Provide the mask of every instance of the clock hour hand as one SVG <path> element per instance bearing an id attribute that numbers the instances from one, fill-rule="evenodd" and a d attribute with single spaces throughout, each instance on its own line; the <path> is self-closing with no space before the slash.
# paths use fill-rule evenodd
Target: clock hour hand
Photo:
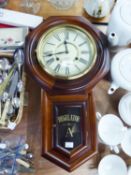
<path id="1" fill-rule="evenodd" d="M 67 45 L 68 43 L 65 41 L 64 40 L 65 52 L 67 55 L 69 53 Z"/>

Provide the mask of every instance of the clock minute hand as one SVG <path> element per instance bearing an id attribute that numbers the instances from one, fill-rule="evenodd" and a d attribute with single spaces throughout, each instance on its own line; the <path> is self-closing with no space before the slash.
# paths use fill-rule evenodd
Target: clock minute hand
<path id="1" fill-rule="evenodd" d="M 63 51 L 65 52 L 62 51 L 60 52 L 47 54 L 44 56 L 50 56 L 48 57 L 55 55 L 57 55 L 62 54 L 67 52 Z"/>
<path id="2" fill-rule="evenodd" d="M 54 54 L 56 55 L 66 53 L 65 51 L 63 52 L 58 52 Z"/>

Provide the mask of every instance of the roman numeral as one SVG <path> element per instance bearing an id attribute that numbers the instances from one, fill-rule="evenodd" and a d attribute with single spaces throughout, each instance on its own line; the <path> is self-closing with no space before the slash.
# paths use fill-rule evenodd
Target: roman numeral
<path id="1" fill-rule="evenodd" d="M 87 50 L 83 51 L 85 50 L 81 51 L 81 54 L 89 54 L 89 51 L 85 51 Z"/>
<path id="2" fill-rule="evenodd" d="M 66 75 L 68 76 L 70 73 L 69 69 L 70 68 L 66 67 L 65 72 Z"/>
<path id="3" fill-rule="evenodd" d="M 78 36 L 78 33 L 76 33 L 74 40 L 75 42 Z"/>
<path id="4" fill-rule="evenodd" d="M 49 56 L 49 57 L 53 55 L 51 51 L 46 51 L 48 52 L 44 52 L 43 55 L 43 56 L 47 57 L 45 56 Z"/>
<path id="5" fill-rule="evenodd" d="M 84 64 L 87 64 L 88 62 L 88 61 L 82 58 L 80 58 L 79 61 Z"/>
<path id="6" fill-rule="evenodd" d="M 87 41 L 82 42 L 84 43 L 79 44 L 79 48 L 80 47 L 87 43 Z"/>
<path id="7" fill-rule="evenodd" d="M 76 69 L 80 71 L 81 71 L 79 67 L 76 65 L 75 64 Z"/>
<path id="8" fill-rule="evenodd" d="M 58 34 L 54 35 L 54 36 L 58 41 L 62 41 L 61 40 Z"/>
<path id="9" fill-rule="evenodd" d="M 53 45 L 54 46 L 56 44 L 48 42 L 45 44 Z"/>
<path id="10" fill-rule="evenodd" d="M 46 61 L 47 65 L 49 65 L 53 63 L 54 62 L 54 58 L 52 58 Z"/>
<path id="11" fill-rule="evenodd" d="M 59 72 L 61 65 L 59 64 L 58 63 L 54 70 L 56 73 Z"/>
<path id="12" fill-rule="evenodd" d="M 64 35 L 65 33 L 65 40 L 68 40 L 69 38 L 69 31 L 65 31 Z"/>

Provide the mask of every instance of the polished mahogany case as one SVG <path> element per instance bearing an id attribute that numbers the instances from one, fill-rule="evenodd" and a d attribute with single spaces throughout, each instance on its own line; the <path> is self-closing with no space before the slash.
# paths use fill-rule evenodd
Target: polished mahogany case
<path id="1" fill-rule="evenodd" d="M 109 55 L 107 47 L 107 40 L 105 35 L 94 27 L 89 21 L 82 17 L 75 17 L 66 16 L 62 17 L 50 17 L 43 23 L 30 33 L 30 34 L 27 38 L 25 50 L 26 58 L 26 68 L 27 72 L 31 75 L 42 88 L 41 99 L 42 132 L 42 156 L 43 156 L 60 166 L 69 171 L 73 170 L 79 166 L 87 160 L 97 152 L 97 137 L 96 120 L 92 89 L 102 77 L 106 74 L 109 69 Z M 95 64 L 94 65 L 89 72 L 79 78 L 70 80 L 57 78 L 50 75 L 41 67 L 38 61 L 36 51 L 37 46 L 42 35 L 50 29 L 61 24 L 66 24 L 76 26 L 82 28 L 93 37 L 96 45 L 96 55 L 97 55 Z"/>

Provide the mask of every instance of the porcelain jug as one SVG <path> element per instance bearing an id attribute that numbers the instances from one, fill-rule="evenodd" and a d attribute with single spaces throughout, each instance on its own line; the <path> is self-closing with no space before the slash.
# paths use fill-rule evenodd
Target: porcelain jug
<path id="1" fill-rule="evenodd" d="M 131 91 L 131 49 L 129 48 L 127 49 L 125 49 L 118 52 L 113 58 L 111 62 L 111 72 L 112 82 L 110 87 L 108 91 L 108 94 L 112 94 L 120 87 L 128 91 Z M 123 36 L 122 37 L 123 39 Z"/>
<path id="2" fill-rule="evenodd" d="M 108 39 L 111 46 L 123 46 L 127 45 L 131 43 L 131 34 L 130 36 L 131 30 L 131 1 L 129 0 L 123 1 L 125 0 L 118 0 L 113 10 L 110 18 L 109 23 L 107 30 Z"/>

